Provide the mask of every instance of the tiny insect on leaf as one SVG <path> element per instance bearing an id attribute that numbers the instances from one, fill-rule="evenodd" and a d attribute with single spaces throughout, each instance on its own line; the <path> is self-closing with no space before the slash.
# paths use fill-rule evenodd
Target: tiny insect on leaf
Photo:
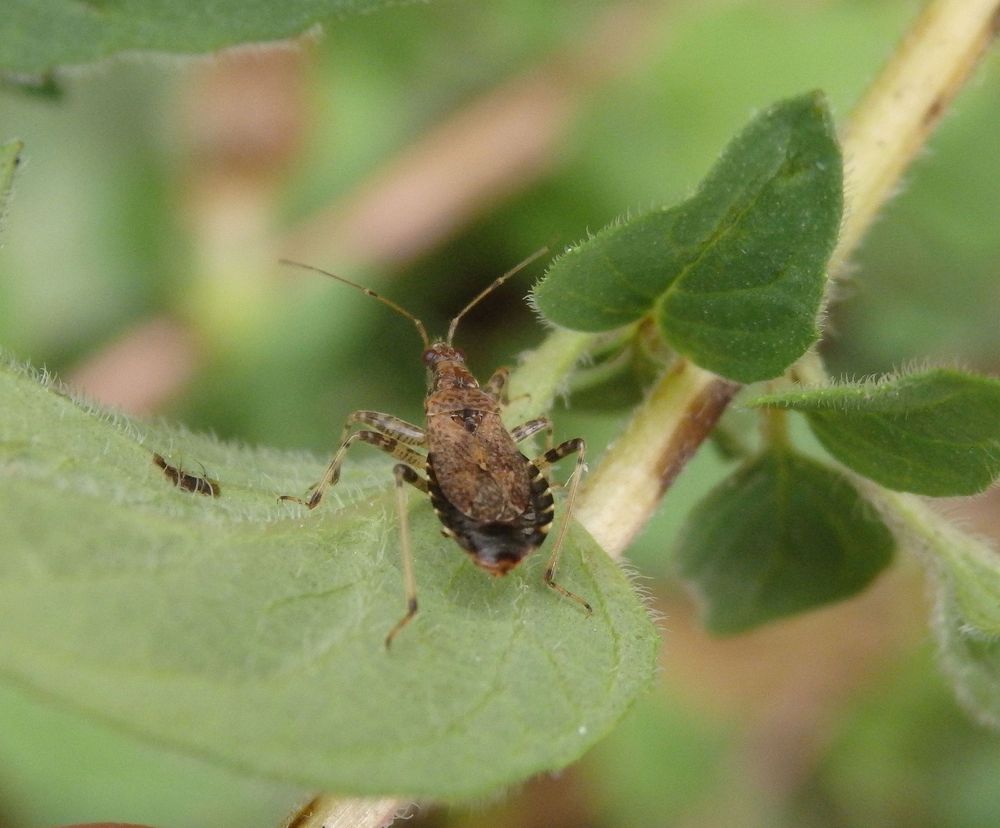
<path id="1" fill-rule="evenodd" d="M 217 497 L 221 495 L 221 487 L 218 481 L 204 476 L 197 476 L 185 471 L 182 467 L 169 464 L 161 454 L 153 453 L 153 462 L 176 487 L 188 492 Z"/>
<path id="2" fill-rule="evenodd" d="M 386 648 L 417 614 L 418 605 L 405 485 L 411 486 L 428 495 L 445 534 L 456 541 L 476 565 L 493 575 L 505 575 L 545 541 L 554 517 L 554 500 L 546 473 L 547 468 L 572 454 L 577 460 L 567 488 L 566 513 L 555 539 L 543 577 L 547 586 L 591 615 L 592 605 L 554 579 L 585 461 L 585 442 L 581 437 L 566 441 L 531 460 L 519 451 L 517 443 L 544 429 L 551 444 L 552 426 L 547 418 L 538 418 L 509 431 L 500 419 L 508 371 L 500 368 L 482 388 L 466 366 L 464 354 L 452 344 L 460 319 L 489 294 L 545 252 L 543 248 L 480 291 L 451 321 L 446 339 L 431 341 L 422 322 L 396 303 L 343 277 L 320 271 L 376 299 L 412 322 L 423 342 L 422 360 L 429 372 L 429 386 L 425 401 L 425 423 L 422 427 L 379 412 L 360 410 L 350 414 L 345 425 L 339 447 L 323 476 L 303 498 L 283 494 L 279 500 L 297 502 L 311 509 L 317 508 L 328 489 L 338 483 L 345 454 L 357 440 L 368 443 L 400 460 L 394 470 L 407 611 L 385 637 Z"/>

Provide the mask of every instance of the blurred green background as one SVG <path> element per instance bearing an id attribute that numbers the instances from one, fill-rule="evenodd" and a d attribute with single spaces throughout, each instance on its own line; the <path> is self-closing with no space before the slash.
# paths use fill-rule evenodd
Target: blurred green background
<path id="1" fill-rule="evenodd" d="M 438 0 L 345 20 L 296 49 L 249 50 L 191 61 L 124 58 L 61 75 L 57 97 L 0 88 L 0 138 L 20 137 L 26 146 L 0 249 L 0 345 L 98 398 L 144 416 L 162 416 L 239 441 L 331 451 L 346 413 L 361 406 L 420 420 L 424 379 L 417 337 L 409 324 L 351 290 L 276 263 L 284 255 L 334 270 L 392 296 L 437 331 L 480 287 L 543 245 L 557 250 L 625 213 L 689 194 L 729 137 L 763 105 L 816 87 L 825 90 L 838 117 L 845 118 L 922 4 L 908 0 L 728 0 L 631 3 Z M 616 733 L 575 767 L 474 807 L 425 809 L 413 824 L 443 826 L 981 826 L 1000 823 L 1000 743 L 962 713 L 934 662 L 922 573 L 912 560 L 901 560 L 865 596 L 736 638 L 714 641 L 698 629 L 695 609 L 669 575 L 672 540 L 688 507 L 726 471 L 708 446 L 683 475 L 629 556 L 665 630 L 662 681 Z M 993 55 L 958 101 L 859 252 L 832 312 L 824 350 L 833 374 L 859 376 L 933 359 L 1000 375 L 1000 186 L 1000 59 Z M 0 826 L 21 828 L 102 819 L 139 821 L 158 826 L 276 826 L 302 792 L 152 748 L 0 684 Z M 457 337 L 481 377 L 539 341 L 544 332 L 522 299 L 542 268 L 534 266 L 469 315 Z M 627 408 L 579 402 L 554 413 L 559 438 L 583 434 L 597 456 L 627 417 Z M 1000 536 L 997 492 L 949 507 L 980 532 Z"/>

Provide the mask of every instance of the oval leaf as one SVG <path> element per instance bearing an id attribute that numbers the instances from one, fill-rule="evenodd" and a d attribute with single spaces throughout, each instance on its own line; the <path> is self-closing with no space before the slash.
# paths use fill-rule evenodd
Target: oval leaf
<path id="1" fill-rule="evenodd" d="M 428 503 L 413 491 L 410 512 L 421 613 L 386 652 L 382 639 L 405 610 L 389 459 L 346 468 L 344 478 L 315 512 L 275 502 L 278 493 L 299 493 L 323 471 L 322 459 L 226 446 L 210 439 L 96 414 L 6 365 L 0 377 L 0 676 L 160 743 L 264 775 L 330 791 L 446 798 L 480 794 L 573 761 L 609 730 L 652 679 L 659 637 L 622 571 L 576 526 L 557 573 L 560 581 L 592 602 L 593 618 L 543 585 L 545 548 L 506 578 L 490 578 L 444 537 Z M 151 460 L 155 451 L 185 474 L 219 480 L 219 495 L 186 489 Z"/>
<path id="2" fill-rule="evenodd" d="M 693 583 L 705 603 L 707 628 L 716 633 L 736 633 L 769 621 L 851 596 L 861 590 L 888 564 L 894 547 L 890 532 L 845 478 L 828 468 L 785 449 L 763 454 L 743 466 L 710 493 L 689 516 L 677 552 L 680 573 Z"/>
<path id="3" fill-rule="evenodd" d="M 216 0 L 209 6 L 194 7 L 184 0 L 160 0 L 154 3 L 123 3 L 112 0 L 18 0 L 6 4 L 0 19 L 0 71 L 22 81 L 25 76 L 41 77 L 60 66 L 82 64 L 127 51 L 191 54 L 213 52 L 224 47 L 253 42 L 272 41 L 296 36 L 310 28 L 351 13 L 368 12 L 387 5 L 387 0 L 287 0 L 281 3 Z"/>
<path id="4" fill-rule="evenodd" d="M 825 283 L 825 268 L 838 234 L 842 210 L 842 166 L 831 117 L 819 92 L 777 103 L 759 116 L 732 141 L 694 196 L 679 206 L 657 210 L 611 226 L 556 259 L 533 294 L 541 314 L 557 325 L 585 331 L 609 330 L 652 313 L 669 345 L 703 367 L 740 382 L 750 382 L 779 375 L 818 338 L 817 319 Z"/>
<path id="5" fill-rule="evenodd" d="M 756 398 L 750 405 L 779 407 L 804 412 L 816 436 L 833 456 L 855 471 L 893 489 L 935 496 L 970 495 L 984 490 L 1000 476 L 1000 380 L 942 369 L 873 383 L 845 385 Z"/>

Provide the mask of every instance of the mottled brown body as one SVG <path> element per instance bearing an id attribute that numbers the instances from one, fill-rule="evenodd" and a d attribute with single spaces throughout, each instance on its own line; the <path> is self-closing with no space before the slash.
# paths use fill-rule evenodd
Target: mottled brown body
<path id="1" fill-rule="evenodd" d="M 544 541 L 553 517 L 553 498 L 546 477 L 518 449 L 514 438 L 502 423 L 499 393 L 483 390 L 465 367 L 461 353 L 442 342 L 425 352 L 425 359 L 432 371 L 431 387 L 425 402 L 427 459 L 426 470 L 431 501 L 447 535 L 454 538 L 479 566 L 495 574 L 505 574 Z M 547 427 L 547 421 L 539 421 L 539 428 Z"/>
<path id="2" fill-rule="evenodd" d="M 446 536 L 453 538 L 477 565 L 495 575 L 504 575 L 543 543 L 553 521 L 554 501 L 544 469 L 574 452 L 578 459 L 568 487 L 566 514 L 543 577 L 551 589 L 581 605 L 589 615 L 591 608 L 586 601 L 555 582 L 554 575 L 584 463 L 585 442 L 577 437 L 548 450 L 533 461 L 520 452 L 516 444 L 544 429 L 551 447 L 552 425 L 547 418 L 533 419 L 509 431 L 500 420 L 507 370 L 497 370 L 483 388 L 466 367 L 464 355 L 450 344 L 459 319 L 476 303 L 515 272 L 518 268 L 504 275 L 476 297 L 452 321 L 447 340 L 430 343 L 421 322 L 399 306 L 358 285 L 328 273 L 393 308 L 414 322 L 424 342 L 423 361 L 429 372 L 429 387 L 425 402 L 426 426 L 422 428 L 393 416 L 373 411 L 355 411 L 347 418 L 340 446 L 324 475 L 304 499 L 281 496 L 315 509 L 327 489 L 338 481 L 343 458 L 354 441 L 362 440 L 401 460 L 394 468 L 402 556 L 408 611 L 385 638 L 387 647 L 418 611 L 413 570 L 404 482 L 428 494 Z M 370 428 L 350 432 L 357 423 Z"/>

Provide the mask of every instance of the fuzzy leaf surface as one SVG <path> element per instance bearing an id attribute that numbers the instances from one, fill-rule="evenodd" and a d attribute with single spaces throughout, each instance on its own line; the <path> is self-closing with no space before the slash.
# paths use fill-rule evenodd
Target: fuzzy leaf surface
<path id="1" fill-rule="evenodd" d="M 939 597 L 934 627 L 940 648 L 944 665 L 954 682 L 957 696 L 979 720 L 1000 731 L 1000 636 L 983 636 L 977 628 L 968 626 L 952 595 L 944 594 Z"/>
<path id="2" fill-rule="evenodd" d="M 861 481 L 869 497 L 892 527 L 900 547 L 915 553 L 928 564 L 936 597 L 933 624 L 940 648 L 942 661 L 953 681 L 958 697 L 978 719 L 1000 731 L 1000 553 L 983 539 L 965 532 L 934 509 L 923 499 L 910 494 L 893 491 L 866 481 Z"/>
<path id="3" fill-rule="evenodd" d="M 825 268 L 837 237 L 843 207 L 841 158 L 830 113 L 821 94 L 812 93 L 778 103 L 761 113 L 732 141 L 693 197 L 678 205 L 649 212 L 607 227 L 555 260 L 533 294 L 540 313 L 557 325 L 582 331 L 607 331 L 652 314 L 663 337 L 673 348 L 702 367 L 743 383 L 779 375 L 818 338 L 817 320 L 825 284 Z"/>
<path id="4" fill-rule="evenodd" d="M 659 637 L 625 576 L 578 526 L 574 528 L 559 567 L 558 579 L 594 605 L 593 618 L 543 585 L 546 546 L 506 578 L 490 578 L 444 537 L 428 503 L 413 490 L 410 511 L 421 613 L 386 652 L 382 639 L 405 610 L 389 458 L 368 455 L 368 465 L 348 464 L 342 480 L 315 511 L 276 502 L 278 493 L 300 494 L 325 468 L 321 457 L 235 447 L 175 429 L 145 425 L 95 412 L 5 361 L 0 369 L 0 673 L 0 678 L 160 744 L 305 787 L 357 794 L 405 794 L 443 799 L 478 795 L 573 761 L 610 729 L 652 679 Z M 151 459 L 155 450 L 186 472 L 218 479 L 222 494 L 212 497 L 177 489 Z"/>
<path id="5" fill-rule="evenodd" d="M 889 488 L 934 496 L 970 495 L 985 490 L 1000 476 L 1000 381 L 953 370 L 940 369 L 875 383 L 836 386 L 756 398 L 750 405 L 779 407 L 804 413 L 814 433 L 831 454 L 851 469 Z"/>
<path id="6" fill-rule="evenodd" d="M 83 64 L 124 52 L 144 51 L 177 54 L 209 53 L 233 45 L 280 40 L 296 36 L 316 25 L 331 22 L 348 14 L 369 12 L 387 6 L 386 0 L 287 0 L 278 4 L 267 0 L 215 0 L 210 4 L 195 4 L 181 0 L 6 0 L 0 20 L 0 72 L 15 78 L 29 76 L 39 78 L 62 66 Z"/>
<path id="7" fill-rule="evenodd" d="M 774 619 L 804 611 L 859 593 L 889 562 L 894 548 L 890 532 L 843 475 L 784 448 L 767 452 L 746 463 L 710 493 L 689 515 L 677 552 L 679 570 L 703 599 L 706 626 L 717 634 L 737 633 Z"/>

